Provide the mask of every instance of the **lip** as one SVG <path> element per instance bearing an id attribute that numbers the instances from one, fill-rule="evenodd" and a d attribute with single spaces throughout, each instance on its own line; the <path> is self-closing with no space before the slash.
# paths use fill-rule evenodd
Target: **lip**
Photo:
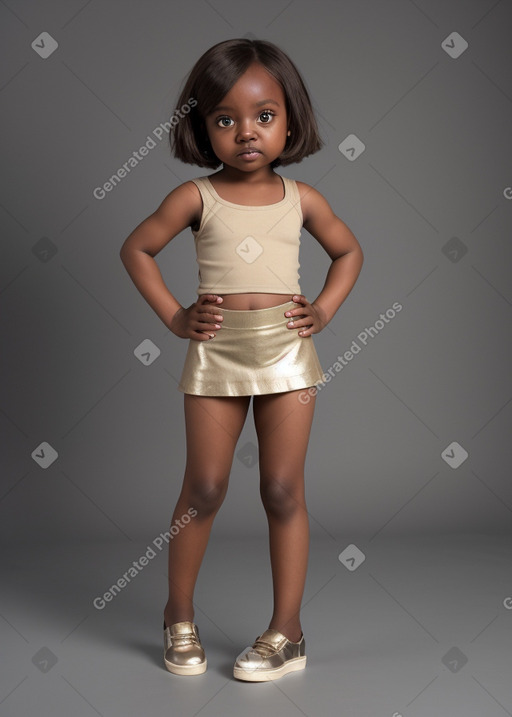
<path id="1" fill-rule="evenodd" d="M 242 158 L 245 159 L 253 159 L 262 153 L 259 150 L 253 147 L 248 147 L 250 148 L 246 148 L 237 154 L 237 156 Z"/>

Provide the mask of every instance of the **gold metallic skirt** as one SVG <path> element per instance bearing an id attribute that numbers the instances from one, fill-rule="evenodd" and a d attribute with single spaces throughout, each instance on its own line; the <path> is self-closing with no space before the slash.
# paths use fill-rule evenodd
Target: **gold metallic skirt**
<path id="1" fill-rule="evenodd" d="M 297 329 L 287 329 L 288 319 L 283 312 L 301 305 L 291 301 L 270 308 L 251 310 L 231 310 L 215 307 L 223 316 L 222 328 L 216 332 L 216 336 L 206 341 L 190 340 L 180 383 L 178 387 L 184 393 L 209 396 L 236 396 L 278 393 L 310 387 L 323 381 L 323 374 L 312 336 L 300 337 Z"/>

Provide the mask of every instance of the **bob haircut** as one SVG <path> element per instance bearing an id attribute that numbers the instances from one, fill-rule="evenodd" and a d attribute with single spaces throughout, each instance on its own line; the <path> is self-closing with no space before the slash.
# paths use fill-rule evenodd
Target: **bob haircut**
<path id="1" fill-rule="evenodd" d="M 280 84 L 285 95 L 288 126 L 291 133 L 287 140 L 283 153 L 271 163 L 272 167 L 299 162 L 305 157 L 318 151 L 322 145 L 309 95 L 298 70 L 288 56 L 274 44 L 266 41 L 245 39 L 227 40 L 214 45 L 200 57 L 189 74 L 178 101 L 178 108 L 189 103 L 190 111 L 171 128 L 169 134 L 171 150 L 175 157 L 186 163 L 214 169 L 220 166 L 221 162 L 213 152 L 206 130 L 205 119 L 226 95 L 253 62 L 262 65 Z"/>

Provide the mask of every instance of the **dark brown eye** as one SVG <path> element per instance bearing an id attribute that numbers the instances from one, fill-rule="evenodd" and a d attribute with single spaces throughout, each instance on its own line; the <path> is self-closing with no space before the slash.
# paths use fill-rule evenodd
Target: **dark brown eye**
<path id="1" fill-rule="evenodd" d="M 260 114 L 259 118 L 263 123 L 267 123 L 271 122 L 273 116 L 274 116 L 272 112 L 268 111 L 264 111 Z"/>

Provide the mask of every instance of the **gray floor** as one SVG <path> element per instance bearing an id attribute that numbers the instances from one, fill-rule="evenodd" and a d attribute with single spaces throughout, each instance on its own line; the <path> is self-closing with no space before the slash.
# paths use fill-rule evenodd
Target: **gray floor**
<path id="1" fill-rule="evenodd" d="M 273 683 L 245 683 L 232 678 L 233 659 L 268 625 L 272 603 L 271 580 L 266 540 L 228 541 L 212 536 L 198 580 L 195 617 L 208 658 L 207 673 L 194 677 L 171 676 L 163 667 L 162 613 L 166 595 L 166 547 L 153 546 L 148 563 L 101 611 L 92 605 L 152 544 L 154 535 L 145 542 L 17 545 L 4 552 L 0 627 L 1 657 L 0 715 L 79 716 L 173 715 L 210 717 L 234 715 L 381 717 L 501 717 L 512 714 L 512 538 L 508 535 L 448 535 L 433 537 L 380 539 L 378 544 L 354 541 L 366 558 L 350 571 L 338 557 L 352 541 L 311 540 L 310 560 L 302 613 L 308 660 L 306 669 Z"/>

